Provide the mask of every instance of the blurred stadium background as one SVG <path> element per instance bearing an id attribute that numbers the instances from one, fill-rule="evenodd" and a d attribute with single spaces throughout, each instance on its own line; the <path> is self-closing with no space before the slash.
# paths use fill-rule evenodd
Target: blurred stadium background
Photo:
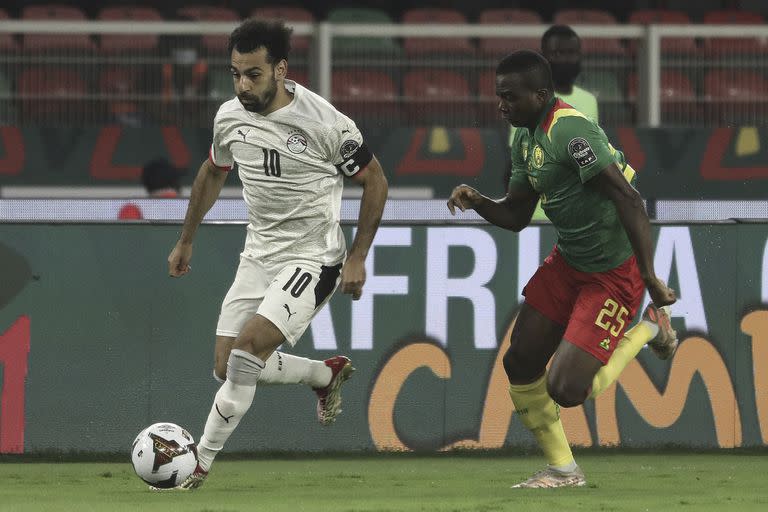
<path id="1" fill-rule="evenodd" d="M 232 95 L 225 52 L 226 36 L 234 23 L 247 16 L 280 17 L 296 27 L 290 64 L 291 76 L 329 98 L 363 123 L 461 126 L 496 126 L 492 74 L 496 61 L 514 48 L 539 48 L 540 36 L 548 23 L 575 25 L 583 40 L 584 63 L 581 84 L 598 95 L 605 125 L 725 126 L 732 124 L 764 124 L 766 102 L 766 33 L 763 19 L 768 7 L 758 0 L 642 1 L 616 3 L 605 1 L 568 2 L 549 1 L 473 2 L 471 7 L 454 2 L 433 2 L 434 6 L 407 7 L 405 3 L 368 2 L 357 7 L 340 7 L 329 1 L 308 6 L 256 4 L 236 1 L 194 5 L 169 1 L 159 8 L 154 2 L 74 3 L 29 3 L 0 10 L 2 25 L 0 72 L 1 116 L 5 124 L 79 127 L 114 122 L 130 125 L 174 124 L 180 126 L 207 126 L 219 103 Z"/>
<path id="2" fill-rule="evenodd" d="M 233 95 L 225 48 L 227 34 L 239 19 L 252 15 L 284 18 L 295 29 L 289 76 L 325 96 L 359 123 L 392 174 L 393 198 L 444 198 L 458 177 L 476 177 L 503 190 L 506 127 L 499 121 L 493 91 L 493 69 L 499 58 L 515 48 L 539 48 L 540 36 L 550 23 L 573 25 L 583 41 L 583 70 L 577 83 L 597 96 L 601 123 L 638 167 L 651 160 L 641 184 L 655 216 L 657 199 L 757 199 L 755 186 L 745 186 L 740 178 L 764 178 L 753 162 L 764 158 L 759 127 L 765 124 L 768 107 L 766 3 L 758 0 L 640 0 L 618 4 L 607 1 L 568 2 L 555 0 L 519 2 L 436 2 L 415 8 L 406 3 L 365 2 L 351 7 L 337 2 L 261 4 L 234 1 L 205 4 L 134 2 L 27 3 L 0 8 L 0 120 L 5 126 L 6 157 L 0 170 L 0 197 L 140 197 L 145 194 L 138 182 L 142 165 L 161 156 L 187 171 L 183 183 L 189 185 L 204 153 L 212 117 L 220 103 Z M 708 184 L 693 170 L 705 159 L 708 135 L 728 146 L 729 134 L 716 129 L 737 127 L 731 153 L 752 171 L 711 176 Z M 751 203 L 734 217 L 764 217 L 768 212 L 762 203 Z M 437 162 L 413 164 L 410 153 L 417 149 Z M 40 136 L 60 150 L 44 158 Z M 645 128 L 662 128 L 677 138 L 651 136 Z M 725 189 L 704 192 L 714 179 L 727 182 Z M 689 208 L 676 217 L 702 216 L 701 211 Z M 708 217 L 723 217 L 725 207 L 716 208 Z M 224 194 L 237 198 L 236 182 Z M 458 156 L 467 154 L 464 169 Z"/>
<path id="3" fill-rule="evenodd" d="M 392 195 L 368 265 L 367 295 L 358 304 L 336 296 L 296 349 L 304 356 L 323 358 L 338 351 L 350 354 L 358 367 L 340 423 L 326 433 L 314 423 L 310 393 L 285 404 L 283 392 L 259 391 L 260 408 L 282 410 L 271 422 L 244 421 L 229 446 L 234 450 L 344 451 L 530 448 L 531 438 L 513 417 L 498 360 L 521 287 L 553 244 L 555 233 L 544 221 L 516 236 L 483 226 L 476 214 L 450 219 L 444 202 L 453 186 L 464 181 L 491 195 L 503 195 L 508 131 L 496 113 L 493 78 L 497 59 L 517 48 L 539 48 L 541 35 L 552 23 L 570 24 L 582 38 L 583 68 L 578 83 L 598 98 L 601 124 L 639 173 L 639 186 L 655 224 L 657 271 L 680 293 L 673 320 L 684 341 L 671 366 L 641 354 L 614 390 L 596 403 L 563 412 L 570 439 L 578 446 L 762 447 L 768 443 L 768 131 L 768 2 L 760 0 L 507 1 L 441 2 L 242 2 L 83 1 L 54 3 L 31 1 L 0 6 L 0 453 L 125 452 L 136 431 L 162 419 L 186 425 L 198 436 L 205 417 L 200 408 L 217 389 L 209 376 L 211 338 L 219 302 L 231 280 L 242 241 L 242 226 L 206 225 L 201 230 L 194 275 L 169 283 L 163 266 L 184 215 L 189 186 L 209 147 L 213 113 L 232 93 L 225 38 L 238 21 L 252 15 L 284 18 L 295 30 L 288 76 L 320 93 L 357 121 L 388 174 Z M 151 199 L 141 184 L 142 167 L 163 158 L 181 175 L 181 198 Z M 207 220 L 243 222 L 246 216 L 235 175 Z M 359 190 L 348 185 L 341 214 L 348 238 L 357 215 Z M 18 487 L 16 496 L 21 511 L 28 488 Z M 743 506 L 766 501 L 750 494 Z M 687 485 L 674 479 L 669 495 Z"/>

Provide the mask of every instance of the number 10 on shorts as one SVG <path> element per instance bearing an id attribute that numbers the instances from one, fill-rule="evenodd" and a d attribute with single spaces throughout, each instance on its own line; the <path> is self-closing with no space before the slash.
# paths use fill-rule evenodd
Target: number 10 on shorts
<path id="1" fill-rule="evenodd" d="M 310 283 L 312 279 L 312 275 L 308 272 L 301 274 L 302 268 L 296 267 L 295 271 L 283 287 L 282 290 L 286 291 L 290 288 L 290 292 L 292 296 L 298 298 L 304 291 Z"/>
<path id="2" fill-rule="evenodd" d="M 626 307 L 620 305 L 614 300 L 609 298 L 605 301 L 604 306 L 595 320 L 595 324 L 605 330 L 615 337 L 624 329 L 629 311 Z"/>

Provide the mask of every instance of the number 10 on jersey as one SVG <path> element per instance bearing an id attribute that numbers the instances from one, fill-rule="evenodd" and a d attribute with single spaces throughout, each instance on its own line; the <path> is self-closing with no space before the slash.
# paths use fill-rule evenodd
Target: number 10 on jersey
<path id="1" fill-rule="evenodd" d="M 263 164 L 266 177 L 267 176 L 281 177 L 280 158 L 280 153 L 274 149 L 270 149 L 262 148 L 263 154 Z"/>

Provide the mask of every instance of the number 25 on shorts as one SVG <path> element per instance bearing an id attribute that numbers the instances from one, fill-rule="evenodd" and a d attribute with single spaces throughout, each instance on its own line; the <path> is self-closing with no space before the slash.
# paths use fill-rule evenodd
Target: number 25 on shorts
<path id="1" fill-rule="evenodd" d="M 596 318 L 595 324 L 605 330 L 616 338 L 625 326 L 629 312 L 627 308 L 618 304 L 617 302 L 610 298 L 605 301 L 604 306 Z"/>

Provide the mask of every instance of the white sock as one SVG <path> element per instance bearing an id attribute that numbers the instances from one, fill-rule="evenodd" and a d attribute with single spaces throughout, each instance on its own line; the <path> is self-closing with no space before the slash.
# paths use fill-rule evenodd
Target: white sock
<path id="1" fill-rule="evenodd" d="M 264 366 L 264 362 L 251 354 L 242 350 L 234 349 L 230 354 L 228 362 L 227 379 L 217 392 L 201 438 L 198 444 L 198 461 L 203 470 L 208 471 L 215 457 L 222 448 L 252 404 L 260 374 Z"/>
<path id="2" fill-rule="evenodd" d="M 331 369 L 322 361 L 313 360 L 276 351 L 267 359 L 265 367 L 262 371 L 259 380 L 259 384 L 305 384 L 315 388 L 321 388 L 327 386 L 330 382 L 332 375 Z"/>

